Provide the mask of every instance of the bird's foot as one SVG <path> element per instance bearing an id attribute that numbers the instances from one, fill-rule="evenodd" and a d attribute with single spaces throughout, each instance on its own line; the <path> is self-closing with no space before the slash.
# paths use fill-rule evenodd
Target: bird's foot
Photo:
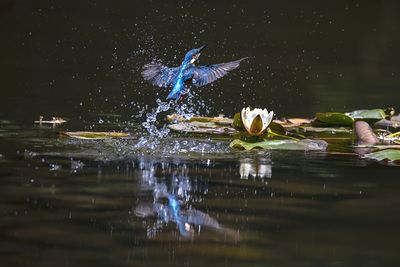
<path id="1" fill-rule="evenodd" d="M 191 97 L 193 96 L 190 92 L 190 90 L 186 89 L 187 90 L 183 90 L 181 93 L 179 98 L 177 102 L 181 103 L 182 102 L 187 98 L 185 97 L 189 97 L 187 96 Z"/>

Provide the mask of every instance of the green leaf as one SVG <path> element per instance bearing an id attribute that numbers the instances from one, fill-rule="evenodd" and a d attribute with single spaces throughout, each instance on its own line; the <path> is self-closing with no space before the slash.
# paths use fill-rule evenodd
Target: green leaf
<path id="1" fill-rule="evenodd" d="M 369 110 L 358 110 L 347 113 L 334 112 L 316 113 L 316 117 L 317 119 L 314 125 L 318 125 L 325 126 L 323 125 L 336 126 L 352 126 L 354 120 L 380 120 L 386 117 L 385 111 L 382 109 L 373 109 Z"/>
<path id="2" fill-rule="evenodd" d="M 385 150 L 381 150 L 367 154 L 364 155 L 365 158 L 371 159 L 379 161 L 399 162 L 400 160 L 400 150 L 398 149 L 383 149 Z"/>
<path id="3" fill-rule="evenodd" d="M 180 115 L 174 114 L 170 115 L 167 115 L 167 118 L 168 122 L 180 123 L 181 122 L 196 122 L 211 123 L 215 123 L 221 125 L 225 125 L 229 126 L 233 124 L 233 119 L 222 116 L 223 115 L 216 117 L 208 117 L 194 116 L 188 119 L 187 119 Z"/>
<path id="4" fill-rule="evenodd" d="M 400 137 L 400 131 L 394 133 L 392 133 L 385 137 Z"/>
<path id="5" fill-rule="evenodd" d="M 321 113 L 319 112 L 315 114 L 318 121 L 319 122 L 321 122 L 326 125 L 345 126 L 351 126 L 353 123 L 353 118 L 343 113 L 335 112 L 329 112 Z"/>
<path id="6" fill-rule="evenodd" d="M 241 115 L 239 112 L 235 114 L 233 120 L 233 125 L 236 129 L 240 130 L 244 130 L 245 129 L 241 119 Z"/>
<path id="7" fill-rule="evenodd" d="M 393 143 L 396 144 L 400 144 L 400 131 L 397 132 L 385 135 L 381 138 L 383 138 L 383 142 L 389 143 L 389 144 Z"/>
<path id="8" fill-rule="evenodd" d="M 267 133 L 263 135 L 265 136 L 263 137 L 270 138 L 288 139 L 298 140 L 303 139 L 305 139 L 305 136 L 297 133 L 286 132 L 280 133 L 282 132 L 276 132 L 271 129 L 268 129 Z"/>
<path id="9" fill-rule="evenodd" d="M 286 135 L 287 131 L 286 130 L 282 125 L 277 123 L 273 121 L 269 124 L 268 128 L 273 132 L 273 133 L 282 135 Z"/>
<path id="10" fill-rule="evenodd" d="M 230 126 L 226 126 L 211 122 L 204 122 L 195 121 L 191 122 L 182 122 L 168 125 L 168 129 L 169 128 L 174 131 L 185 133 L 211 134 L 224 135 L 229 135 L 236 134 L 237 130 Z"/>
<path id="11" fill-rule="evenodd" d="M 380 120 L 385 118 L 386 116 L 385 111 L 382 109 L 373 109 L 369 110 L 358 110 L 347 113 L 344 114 L 354 119 L 371 120 Z"/>
<path id="12" fill-rule="evenodd" d="M 265 140 L 258 142 L 253 143 L 244 141 L 239 139 L 235 139 L 230 143 L 230 147 L 235 148 L 241 149 L 250 150 L 258 148 L 259 149 L 274 150 L 299 150 L 303 151 L 310 150 L 326 150 L 328 144 L 322 140 L 312 140 L 308 139 L 300 140 Z"/>
<path id="13" fill-rule="evenodd" d="M 324 127 L 306 126 L 301 126 L 298 128 L 301 132 L 308 133 L 306 132 L 315 133 L 328 133 L 332 134 L 343 133 L 347 133 L 351 134 L 352 133 L 352 129 L 348 127 Z"/>

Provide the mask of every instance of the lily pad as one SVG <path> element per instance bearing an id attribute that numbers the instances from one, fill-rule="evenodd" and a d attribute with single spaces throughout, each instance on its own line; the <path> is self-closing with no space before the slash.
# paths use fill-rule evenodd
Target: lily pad
<path id="1" fill-rule="evenodd" d="M 317 114 L 316 112 L 317 124 L 319 123 L 317 122 L 322 123 L 327 125 L 344 126 L 351 126 L 353 123 L 353 118 L 343 113 L 335 112 L 328 112 L 322 113 L 318 112 Z"/>
<path id="2" fill-rule="evenodd" d="M 390 143 L 400 144 L 400 131 L 398 132 L 393 133 L 383 136 L 383 142 L 386 143 L 392 144 Z"/>
<path id="3" fill-rule="evenodd" d="M 287 121 L 289 123 L 293 126 L 298 126 L 306 124 L 310 124 L 312 121 L 312 119 L 302 118 L 288 118 Z"/>
<path id="4" fill-rule="evenodd" d="M 221 115 L 217 117 L 192 117 L 188 119 L 187 119 L 180 115 L 174 114 L 167 116 L 167 120 L 170 122 L 176 122 L 174 123 L 185 122 L 201 122 L 206 123 L 210 122 L 222 125 L 232 125 L 234 121 L 233 119 L 225 117 Z"/>
<path id="5" fill-rule="evenodd" d="M 120 138 L 126 138 L 130 137 L 130 133 L 116 132 L 92 132 L 82 131 L 78 131 L 76 132 L 60 132 L 60 135 L 67 136 L 72 138 L 90 140 L 99 140 L 103 139 Z"/>
<path id="6" fill-rule="evenodd" d="M 324 127 L 306 126 L 301 126 L 298 128 L 300 132 L 304 132 L 305 133 L 309 132 L 318 133 L 329 133 L 333 134 L 340 133 L 352 133 L 352 129 L 347 127 Z"/>
<path id="7" fill-rule="evenodd" d="M 194 121 L 192 122 L 182 122 L 168 125 L 168 129 L 169 128 L 174 131 L 186 133 L 212 134 L 223 135 L 232 135 L 238 133 L 238 131 L 232 127 L 231 126 L 227 126 L 219 125 L 215 123 L 211 122 L 204 122 Z"/>
<path id="8" fill-rule="evenodd" d="M 347 113 L 344 114 L 354 119 L 373 120 L 380 120 L 385 118 L 386 116 L 385 111 L 382 109 L 373 109 L 369 110 L 358 110 Z"/>
<path id="9" fill-rule="evenodd" d="M 373 109 L 369 110 L 363 109 L 365 110 L 358 110 L 346 113 L 332 112 L 316 113 L 316 120 L 312 123 L 316 126 L 325 126 L 323 125 L 332 126 L 351 126 L 355 120 L 364 120 L 375 121 L 384 119 L 386 116 L 384 109 Z"/>
<path id="10" fill-rule="evenodd" d="M 233 120 L 233 126 L 237 129 L 244 130 L 244 126 L 241 119 L 241 115 L 239 112 L 235 114 Z"/>
<path id="11" fill-rule="evenodd" d="M 235 148 L 249 150 L 255 149 L 276 150 L 298 150 L 302 151 L 317 150 L 326 150 L 328 143 L 323 140 L 312 140 L 308 139 L 298 140 L 289 140 L 291 139 L 283 140 L 265 140 L 258 142 L 252 143 L 244 141 L 239 139 L 235 139 L 230 143 L 230 147 Z"/>
<path id="12" fill-rule="evenodd" d="M 395 120 L 391 120 L 383 119 L 381 120 L 380 120 L 374 124 L 375 127 L 392 128 L 396 129 L 399 128 L 400 128 L 400 121 Z"/>
<path id="13" fill-rule="evenodd" d="M 392 116 L 390 119 L 391 121 L 398 122 L 400 123 L 400 114 L 399 114 Z"/>
<path id="14" fill-rule="evenodd" d="M 383 149 L 385 150 L 381 150 L 367 154 L 364 155 L 365 158 L 371 159 L 379 161 L 399 162 L 400 162 L 400 149 Z"/>

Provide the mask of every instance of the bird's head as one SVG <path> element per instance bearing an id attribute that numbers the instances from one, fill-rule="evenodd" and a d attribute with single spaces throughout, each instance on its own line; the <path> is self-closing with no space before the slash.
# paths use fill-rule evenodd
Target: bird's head
<path id="1" fill-rule="evenodd" d="M 186 53 L 184 61 L 185 63 L 189 63 L 192 64 L 196 62 L 200 56 L 203 49 L 207 47 L 207 44 L 199 48 L 196 48 L 191 50 Z"/>

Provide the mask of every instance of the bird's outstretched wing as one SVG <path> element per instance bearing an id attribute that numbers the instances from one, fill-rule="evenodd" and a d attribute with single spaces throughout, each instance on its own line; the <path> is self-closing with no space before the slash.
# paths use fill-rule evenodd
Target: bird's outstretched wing
<path id="1" fill-rule="evenodd" d="M 243 58 L 238 60 L 225 63 L 211 65 L 194 67 L 195 68 L 193 72 L 192 80 L 192 84 L 198 87 L 200 87 L 213 82 L 218 79 L 226 75 L 230 71 L 238 67 L 241 61 L 242 61 L 247 58 Z"/>
<path id="2" fill-rule="evenodd" d="M 142 75 L 144 79 L 150 81 L 153 85 L 161 87 L 167 87 L 173 84 L 174 81 L 179 72 L 179 67 L 175 67 L 171 68 L 164 66 L 158 63 L 150 63 L 143 66 L 143 68 Z"/>

